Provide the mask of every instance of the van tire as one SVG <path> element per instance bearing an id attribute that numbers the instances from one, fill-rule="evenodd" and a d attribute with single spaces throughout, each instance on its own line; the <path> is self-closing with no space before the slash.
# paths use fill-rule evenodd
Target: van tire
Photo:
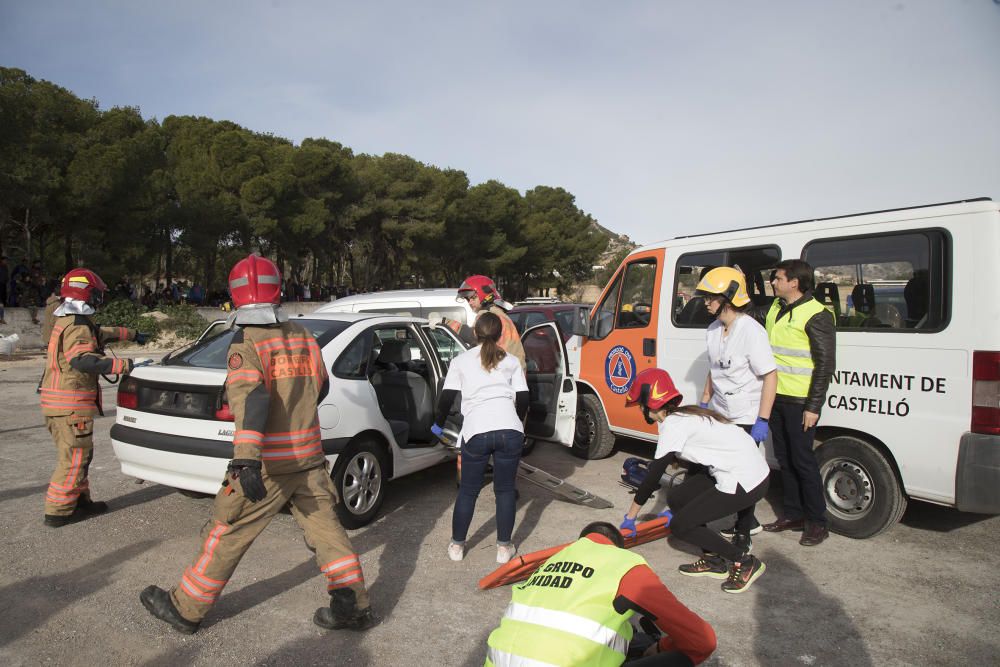
<path id="1" fill-rule="evenodd" d="M 907 500 L 898 477 L 890 460 L 876 447 L 870 443 L 852 436 L 837 436 L 822 443 L 816 451 L 830 528 L 834 532 L 855 539 L 869 538 L 885 532 L 900 520 L 907 506 Z"/>
<path id="2" fill-rule="evenodd" d="M 579 397 L 573 445 L 571 449 L 572 453 L 578 457 L 590 460 L 607 458 L 613 451 L 615 443 L 615 437 L 609 430 L 607 419 L 599 399 L 594 394 L 584 394 Z"/>
<path id="3" fill-rule="evenodd" d="M 365 438 L 348 445 L 338 457 L 331 476 L 338 498 L 335 509 L 342 526 L 349 529 L 361 528 L 371 522 L 377 514 L 384 499 L 388 468 L 386 452 L 381 445 L 369 438 Z"/>

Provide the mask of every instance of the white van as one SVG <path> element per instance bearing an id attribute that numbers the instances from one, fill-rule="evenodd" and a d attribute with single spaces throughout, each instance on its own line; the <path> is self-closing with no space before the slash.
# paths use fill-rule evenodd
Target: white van
<path id="1" fill-rule="evenodd" d="M 1000 513 L 1000 266 L 1000 207 L 989 198 L 957 202 L 803 221 L 749 229 L 676 238 L 637 249 L 624 260 L 593 309 L 588 335 L 580 351 L 580 371 L 574 382 L 564 382 L 565 371 L 547 383 L 560 389 L 549 396 L 548 417 L 528 421 L 537 427 L 533 437 L 563 442 L 584 458 L 609 456 L 617 434 L 654 441 L 655 428 L 645 424 L 639 410 L 625 408 L 625 394 L 639 371 L 656 365 L 670 372 L 689 403 L 696 402 L 708 371 L 704 330 L 710 318 L 693 291 L 704 269 L 737 265 L 746 275 L 751 299 L 760 307 L 774 299 L 768 279 L 773 267 L 782 260 L 799 257 L 815 267 L 816 295 L 834 313 L 837 325 L 837 365 L 817 431 L 816 446 L 833 530 L 858 539 L 879 534 L 901 519 L 908 499 L 927 501 L 971 512 Z M 522 336 L 526 349 L 542 346 L 535 329 Z"/>
<path id="2" fill-rule="evenodd" d="M 444 317 L 473 326 L 475 322 L 475 314 L 466 301 L 457 299 L 457 288 L 429 288 L 421 289 L 395 290 L 351 295 L 329 303 L 319 308 L 316 312 L 365 312 L 417 317 L 432 319 Z"/>

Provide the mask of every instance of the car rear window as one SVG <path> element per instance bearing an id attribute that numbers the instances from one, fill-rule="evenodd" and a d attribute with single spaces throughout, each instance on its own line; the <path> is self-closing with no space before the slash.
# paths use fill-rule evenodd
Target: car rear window
<path id="1" fill-rule="evenodd" d="M 229 345 L 239 327 L 233 329 L 203 341 L 169 359 L 166 365 L 180 365 L 207 368 L 224 369 L 226 365 Z M 330 320 L 300 319 L 296 318 L 294 322 L 304 327 L 315 337 L 320 348 L 324 346 L 330 341 L 349 327 L 353 322 Z"/>

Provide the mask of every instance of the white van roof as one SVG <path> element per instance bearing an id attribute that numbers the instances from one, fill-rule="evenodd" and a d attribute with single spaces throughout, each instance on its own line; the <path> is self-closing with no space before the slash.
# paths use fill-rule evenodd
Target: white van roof
<path id="1" fill-rule="evenodd" d="M 987 196 L 965 200 L 858 213 L 802 220 L 758 226 L 679 236 L 652 243 L 634 250 L 632 254 L 643 251 L 664 248 L 672 241 L 694 239 L 707 239 L 714 236 L 731 235 L 737 238 L 744 236 L 755 236 L 759 234 L 744 234 L 746 233 L 798 225 L 802 225 L 802 231 L 808 231 L 810 224 L 820 227 L 829 227 L 829 221 L 865 217 L 856 221 L 852 220 L 852 224 L 867 224 L 900 220 L 910 220 L 926 217 L 995 211 L 1000 210 L 1000 205 Z"/>

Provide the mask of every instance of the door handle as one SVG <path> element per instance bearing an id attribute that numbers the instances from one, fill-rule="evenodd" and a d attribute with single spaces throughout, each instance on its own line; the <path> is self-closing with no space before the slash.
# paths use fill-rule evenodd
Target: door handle
<path id="1" fill-rule="evenodd" d="M 652 357 L 656 355 L 656 338 L 643 338 L 643 355 L 648 357 Z"/>

